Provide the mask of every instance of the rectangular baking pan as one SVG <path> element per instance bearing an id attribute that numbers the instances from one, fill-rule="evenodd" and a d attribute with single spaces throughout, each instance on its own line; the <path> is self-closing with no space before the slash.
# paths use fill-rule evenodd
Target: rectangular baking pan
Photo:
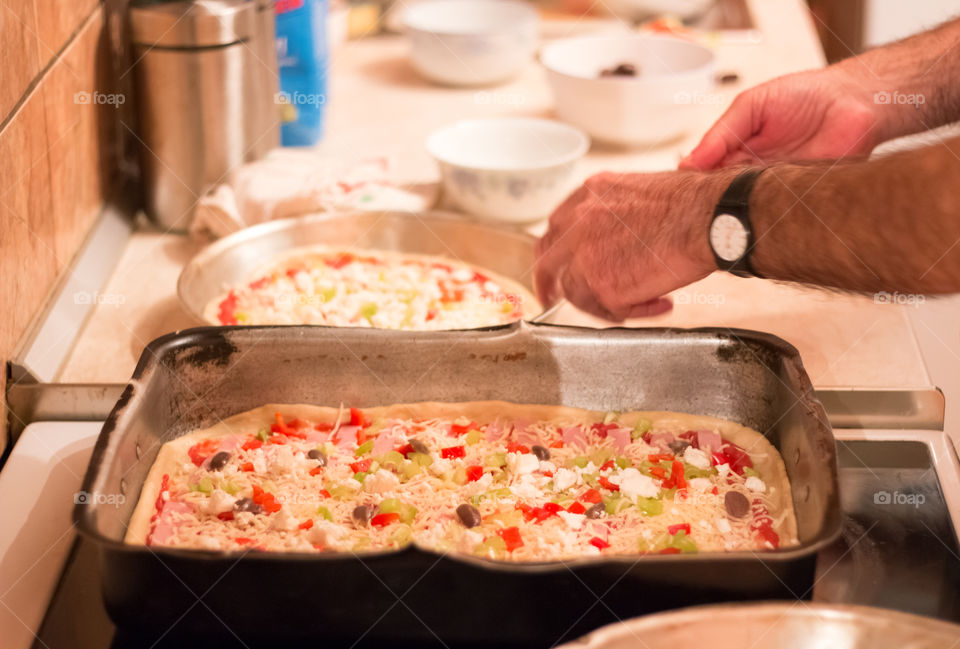
<path id="1" fill-rule="evenodd" d="M 837 535 L 840 523 L 835 443 L 828 423 L 794 348 L 769 334 L 727 329 L 589 329 L 517 323 L 509 326 L 462 332 L 401 332 L 305 327 L 199 328 L 165 336 L 148 345 L 125 392 L 103 427 L 82 488 L 92 494 L 122 494 L 125 499 L 94 498 L 74 510 L 79 530 L 100 545 L 105 604 L 111 617 L 124 630 L 155 637 L 215 638 L 231 632 L 248 644 L 314 639 L 333 647 L 360 644 L 551 646 L 612 621 L 667 608 L 716 601 L 810 597 L 817 551 Z M 564 405 L 601 410 L 662 409 L 728 418 L 763 432 L 782 454 L 792 486 L 801 546 L 774 552 L 585 559 L 551 564 L 498 563 L 470 557 L 436 555 L 415 548 L 365 555 L 225 554 L 124 545 L 122 539 L 146 475 L 162 442 L 267 402 L 367 406 L 428 400 L 464 401 L 481 399 Z"/>

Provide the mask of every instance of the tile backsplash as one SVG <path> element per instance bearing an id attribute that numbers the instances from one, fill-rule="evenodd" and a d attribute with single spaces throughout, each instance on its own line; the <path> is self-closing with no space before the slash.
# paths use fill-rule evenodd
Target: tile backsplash
<path id="1" fill-rule="evenodd" d="M 97 0 L 3 0 L 0 4 L 0 134 L 0 361 L 5 365 L 33 317 L 38 313 L 60 273 L 64 272 L 94 223 L 117 178 L 118 141 L 127 97 L 112 90 L 117 62 L 108 46 L 104 5 Z"/>

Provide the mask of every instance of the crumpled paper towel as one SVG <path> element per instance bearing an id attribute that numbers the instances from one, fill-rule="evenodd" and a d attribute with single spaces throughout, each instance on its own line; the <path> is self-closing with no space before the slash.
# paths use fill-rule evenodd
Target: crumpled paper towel
<path id="1" fill-rule="evenodd" d="M 390 161 L 383 157 L 347 162 L 325 158 L 312 151 L 275 149 L 261 160 L 244 165 L 232 173 L 228 181 L 212 189 L 198 202 L 190 229 L 191 235 L 202 238 L 220 237 L 248 226 L 270 220 L 319 212 L 338 210 L 404 211 L 415 212 L 427 210 L 436 203 L 439 187 L 434 183 L 402 185 L 395 180 Z"/>

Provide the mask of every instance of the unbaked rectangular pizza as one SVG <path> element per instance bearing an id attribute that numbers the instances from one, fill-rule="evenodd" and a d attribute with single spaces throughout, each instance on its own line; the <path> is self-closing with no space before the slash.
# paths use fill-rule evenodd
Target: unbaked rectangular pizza
<path id="1" fill-rule="evenodd" d="M 151 469 L 126 535 L 128 543 L 219 551 L 360 552 L 399 548 L 411 543 L 434 551 L 463 553 L 500 560 L 553 561 L 592 555 L 628 555 L 771 550 L 798 544 L 790 487 L 781 456 L 763 435 L 738 424 L 716 418 L 665 412 L 599 412 L 570 408 L 487 401 L 464 403 L 416 403 L 364 409 L 268 404 L 163 444 Z"/>

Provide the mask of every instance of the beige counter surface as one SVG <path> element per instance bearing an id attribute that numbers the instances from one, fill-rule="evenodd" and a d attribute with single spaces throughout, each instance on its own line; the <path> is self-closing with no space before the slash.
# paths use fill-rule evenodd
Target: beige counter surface
<path id="1" fill-rule="evenodd" d="M 814 383 L 819 386 L 918 387 L 931 384 L 903 307 L 875 303 L 872 299 L 716 274 L 677 293 L 674 312 L 655 318 L 627 323 L 632 326 L 716 326 L 755 329 L 775 333 L 798 347 Z M 406 44 L 401 37 L 380 37 L 348 43 L 333 54 L 327 134 L 318 151 L 338 158 L 388 156 L 403 181 L 434 182 L 438 171 L 424 150 L 423 141 L 432 130 L 457 119 L 496 115 L 552 116 L 550 95 L 543 69 L 533 63 L 516 80 L 493 89 L 443 89 L 421 80 L 406 61 Z M 198 247 L 184 237 L 144 229 L 133 235 L 104 293 L 112 298 L 97 305 L 58 378 L 63 381 L 117 382 L 128 379 L 144 345 L 155 337 L 193 324 L 177 303 L 174 287 L 181 268 Z M 595 146 L 576 170 L 581 178 L 601 170 L 661 170 L 675 168 L 678 159 L 694 145 L 700 133 L 722 112 L 739 90 L 779 74 L 823 65 L 823 57 L 802 0 L 751 0 L 750 4 L 760 32 L 755 42 L 715 41 L 719 70 L 738 72 L 741 82 L 720 88 L 714 99 L 701 105 L 696 123 L 691 123 L 687 137 L 631 151 Z M 544 38 L 604 29 L 626 29 L 621 24 L 573 20 L 546 22 Z M 557 317 L 561 323 L 595 326 L 607 325 L 568 306 Z"/>

